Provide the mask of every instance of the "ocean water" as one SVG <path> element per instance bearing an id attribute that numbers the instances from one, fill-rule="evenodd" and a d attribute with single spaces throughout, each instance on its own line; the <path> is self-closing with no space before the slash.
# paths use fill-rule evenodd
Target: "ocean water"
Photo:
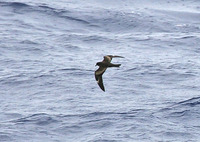
<path id="1" fill-rule="evenodd" d="M 166 0 L 91 0 L 58 0 L 54 1 L 48 0 L 0 0 L 0 142 L 120 142 L 200 142 L 200 0 L 176 0 L 172 1 Z M 122 55 L 126 58 L 114 58 L 111 62 L 122 64 L 120 68 L 110 68 L 103 74 L 105 93 L 100 89 L 95 80 L 94 75 L 96 61 L 103 61 L 103 55 Z"/>

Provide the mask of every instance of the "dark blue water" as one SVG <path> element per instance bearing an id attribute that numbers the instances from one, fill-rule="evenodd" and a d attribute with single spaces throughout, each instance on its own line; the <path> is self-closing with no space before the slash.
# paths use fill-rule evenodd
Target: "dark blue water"
<path id="1" fill-rule="evenodd" d="M 0 142 L 42 142 L 46 141 L 51 142 L 176 142 L 197 142 L 200 138 L 200 13 L 200 1 L 196 0 L 184 1 L 180 0 L 172 1 L 163 0 L 159 1 L 153 0 L 148 1 L 142 0 L 109 0 L 81 0 L 59 0 L 55 1 L 45 0 L 36 1 L 26 0 L 13 1 L 9 0 L 0 0 L 0 7 L 0 134 Z M 112 68 L 107 70 L 103 76 L 106 92 L 101 91 L 94 78 L 95 63 L 103 60 L 103 55 L 123 55 L 126 58 L 115 58 L 111 62 L 122 64 L 120 68 Z"/>

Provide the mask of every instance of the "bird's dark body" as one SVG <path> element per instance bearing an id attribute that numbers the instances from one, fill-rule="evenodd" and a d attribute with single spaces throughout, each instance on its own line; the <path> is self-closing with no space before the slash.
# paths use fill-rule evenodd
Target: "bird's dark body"
<path id="1" fill-rule="evenodd" d="M 98 62 L 97 65 L 103 67 L 118 67 L 122 64 L 114 64 L 107 62 L 109 63 L 105 62 Z"/>
<path id="2" fill-rule="evenodd" d="M 121 56 L 117 56 L 107 55 L 108 56 L 104 56 L 104 60 L 101 62 L 97 62 L 96 65 L 100 67 L 95 71 L 95 78 L 100 88 L 104 91 L 105 91 L 105 88 L 104 88 L 102 76 L 104 72 L 105 72 L 108 67 L 118 67 L 122 64 L 114 64 L 110 63 L 113 57 L 125 58 Z"/>

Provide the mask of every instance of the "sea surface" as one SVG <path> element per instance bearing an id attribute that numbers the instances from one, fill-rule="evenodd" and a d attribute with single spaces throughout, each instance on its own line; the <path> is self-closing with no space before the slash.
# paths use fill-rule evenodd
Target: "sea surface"
<path id="1" fill-rule="evenodd" d="M 200 0 L 194 0 L 76 0 L 0 0 L 0 142 L 200 142 Z M 94 77 L 94 71 L 99 67 L 95 67 L 96 62 L 102 61 L 104 55 L 117 55 L 122 56 L 126 58 L 113 58 L 112 63 L 121 64 L 120 68 L 108 68 L 103 77 L 105 92 L 100 89 Z"/>

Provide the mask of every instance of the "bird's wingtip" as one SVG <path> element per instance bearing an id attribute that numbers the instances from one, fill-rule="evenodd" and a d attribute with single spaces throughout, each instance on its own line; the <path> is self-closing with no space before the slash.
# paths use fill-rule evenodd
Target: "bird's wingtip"
<path id="1" fill-rule="evenodd" d="M 126 57 L 115 55 L 112 57 L 124 58 Z"/>

